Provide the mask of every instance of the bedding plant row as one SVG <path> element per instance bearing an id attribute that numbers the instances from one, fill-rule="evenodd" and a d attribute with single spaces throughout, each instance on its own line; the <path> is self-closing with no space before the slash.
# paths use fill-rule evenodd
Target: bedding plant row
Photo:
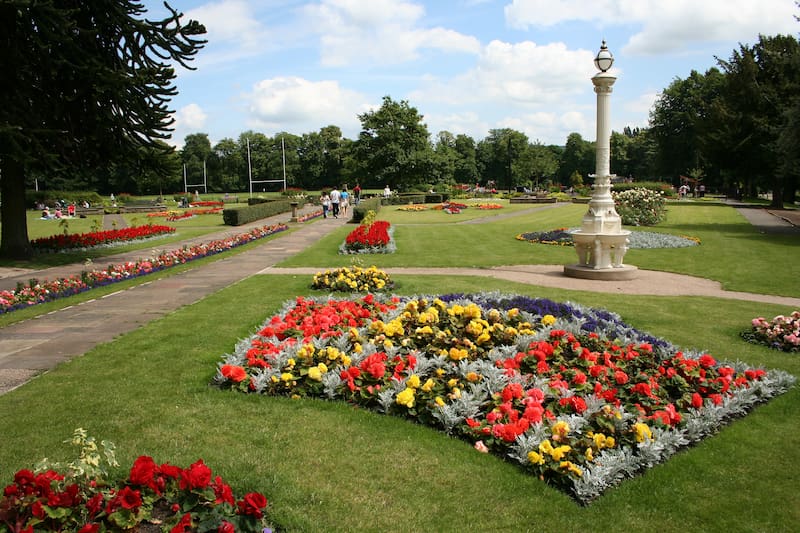
<path id="1" fill-rule="evenodd" d="M 527 471 L 570 494 L 580 503 L 589 503 L 611 486 L 667 459 L 678 450 L 716 432 L 720 425 L 749 411 L 754 406 L 786 391 L 796 380 L 790 374 L 719 361 L 708 353 L 683 351 L 667 342 L 629 327 L 611 312 L 545 300 L 494 293 L 489 294 L 401 297 L 370 294 L 359 298 L 297 298 L 264 323 L 255 335 L 238 343 L 233 353 L 224 356 L 213 382 L 218 386 L 246 393 L 336 399 L 433 426 L 472 443 L 476 449 L 514 461 Z"/>

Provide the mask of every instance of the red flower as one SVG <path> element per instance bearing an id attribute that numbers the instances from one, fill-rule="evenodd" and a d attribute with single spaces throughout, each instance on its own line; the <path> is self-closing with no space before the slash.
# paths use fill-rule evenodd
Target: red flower
<path id="1" fill-rule="evenodd" d="M 146 456 L 139 456 L 134 462 L 131 468 L 129 476 L 131 483 L 142 486 L 150 486 L 153 481 L 155 474 L 157 470 L 157 466 L 152 457 Z"/>
<path id="2" fill-rule="evenodd" d="M 210 485 L 212 473 L 209 467 L 204 464 L 202 459 L 200 459 L 188 468 L 181 471 L 180 480 L 180 488 L 185 490 L 200 489 L 204 489 Z"/>
<path id="3" fill-rule="evenodd" d="M 239 514 L 252 516 L 258 519 L 263 518 L 263 511 L 267 504 L 267 500 L 265 496 L 259 493 L 252 492 L 246 494 L 240 502 L 238 502 L 238 512 Z"/>
<path id="4" fill-rule="evenodd" d="M 223 376 L 237 383 L 244 381 L 247 377 L 247 373 L 243 367 L 236 365 L 225 364 L 221 368 L 221 372 Z"/>
<path id="5" fill-rule="evenodd" d="M 220 476 L 216 476 L 212 485 L 216 498 L 215 502 L 219 504 L 224 502 L 235 506 L 235 500 L 230 486 L 223 482 L 222 478 Z"/>
<path id="6" fill-rule="evenodd" d="M 134 490 L 129 487 L 123 487 L 118 493 L 117 497 L 122 507 L 129 510 L 134 510 L 141 506 L 142 504 L 141 494 L 139 490 Z"/>
<path id="7" fill-rule="evenodd" d="M 235 533 L 236 530 L 234 525 L 229 522 L 225 521 L 223 521 L 221 525 L 218 527 L 217 532 L 220 533 Z"/>
<path id="8" fill-rule="evenodd" d="M 87 524 L 82 527 L 82 528 L 78 530 L 78 533 L 97 533 L 100 529 L 100 524 Z"/>
<path id="9" fill-rule="evenodd" d="M 185 513 L 181 518 L 179 522 L 171 529 L 171 533 L 183 533 L 187 531 L 192 531 L 192 517 L 190 513 Z"/>

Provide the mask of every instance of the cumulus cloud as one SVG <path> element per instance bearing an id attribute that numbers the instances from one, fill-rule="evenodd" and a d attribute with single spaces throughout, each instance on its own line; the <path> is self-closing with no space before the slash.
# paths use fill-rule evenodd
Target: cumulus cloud
<path id="1" fill-rule="evenodd" d="M 295 126 L 298 131 L 313 131 L 330 124 L 338 125 L 345 132 L 351 133 L 358 130 L 359 121 L 356 115 L 370 109 L 364 96 L 357 92 L 342 88 L 337 81 L 311 81 L 297 77 L 278 77 L 260 81 L 253 87 L 253 91 L 245 97 L 248 103 L 250 121 L 254 126 L 270 128 L 288 129 Z"/>
<path id="2" fill-rule="evenodd" d="M 592 61 L 594 54 L 587 50 L 570 50 L 562 43 L 552 43 L 542 46 L 532 42 L 509 43 L 495 40 L 491 42 L 481 51 L 474 67 L 452 79 L 442 80 L 428 80 L 426 86 L 411 95 L 415 99 L 437 102 L 459 103 L 494 102 L 501 101 L 516 105 L 546 105 L 560 101 L 567 95 L 586 91 L 587 81 L 593 73 Z"/>
<path id="3" fill-rule="evenodd" d="M 650 55 L 679 51 L 693 44 L 723 40 L 743 40 L 743 35 L 754 41 L 760 34 L 791 33 L 796 32 L 796 6 L 794 0 L 761 0 L 757 3 L 750 0 L 673 0 L 666 2 L 659 0 L 514 0 L 505 9 L 506 22 L 512 27 L 521 29 L 544 28 L 567 22 L 578 21 L 594 23 L 602 27 L 629 25 L 640 25 L 642 30 L 631 36 L 623 51 L 630 54 Z"/>
<path id="4" fill-rule="evenodd" d="M 441 27 L 425 28 L 419 25 L 425 14 L 423 5 L 401 0 L 373 0 L 366 2 L 355 0 L 324 0 L 318 3 L 305 6 L 304 11 L 311 28 L 320 36 L 321 63 L 328 67 L 344 66 L 358 62 L 389 64 L 403 63 L 418 58 L 421 49 L 434 49 L 439 51 L 476 53 L 480 47 L 479 41 L 474 37 Z"/>

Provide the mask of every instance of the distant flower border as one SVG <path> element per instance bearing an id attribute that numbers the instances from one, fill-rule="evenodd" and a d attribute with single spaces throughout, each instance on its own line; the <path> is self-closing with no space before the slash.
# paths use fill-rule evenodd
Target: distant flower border
<path id="1" fill-rule="evenodd" d="M 258 228 L 228 238 L 209 242 L 162 253 L 150 258 L 111 266 L 103 270 L 82 271 L 80 275 L 50 281 L 46 280 L 42 282 L 34 278 L 29 281 L 27 285 L 19 283 L 16 290 L 0 290 L 0 314 L 6 313 L 77 294 L 92 289 L 159 271 L 194 260 L 217 254 L 288 229 L 287 224 L 275 224 Z"/>
<path id="2" fill-rule="evenodd" d="M 96 247 L 121 244 L 126 244 L 130 242 L 152 238 L 174 233 L 176 229 L 170 226 L 147 224 L 139 226 L 93 232 L 69 234 L 58 234 L 31 240 L 31 245 L 36 253 L 41 253 L 70 251 L 78 249 L 88 249 Z"/>
<path id="3" fill-rule="evenodd" d="M 688 236 L 679 236 L 663 233 L 643 231 L 632 231 L 629 237 L 629 248 L 638 249 L 682 248 L 696 246 L 701 243 L 700 238 Z M 558 228 L 553 230 L 518 234 L 515 239 L 532 243 L 564 246 L 574 246 L 572 235 L 578 228 Z"/>
<path id="4" fill-rule="evenodd" d="M 357 266 L 347 267 L 319 272 L 313 276 L 311 288 L 317 290 L 323 290 L 343 292 L 380 292 L 390 290 L 394 287 L 394 283 L 386 272 L 373 265 L 367 268 Z"/>
<path id="5" fill-rule="evenodd" d="M 339 248 L 339 253 L 344 255 L 357 254 L 381 254 L 394 253 L 397 249 L 393 238 L 394 228 L 389 222 L 381 220 L 375 220 L 367 224 L 362 224 L 348 234 L 342 243 Z"/>

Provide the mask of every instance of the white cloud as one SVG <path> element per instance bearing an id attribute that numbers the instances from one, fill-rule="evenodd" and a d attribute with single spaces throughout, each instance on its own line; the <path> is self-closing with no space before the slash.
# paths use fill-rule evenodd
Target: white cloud
<path id="1" fill-rule="evenodd" d="M 797 28 L 794 16 L 797 12 L 794 0 L 702 0 L 671 0 L 667 2 L 659 0 L 515 0 L 504 8 L 507 24 L 517 29 L 544 28 L 575 21 L 591 22 L 601 27 L 632 25 L 641 25 L 641 31 L 634 33 L 623 49 L 626 53 L 646 55 L 681 51 L 693 44 L 720 40 L 753 41 L 761 34 L 794 33 Z"/>
<path id="2" fill-rule="evenodd" d="M 315 82 L 297 77 L 278 77 L 260 81 L 254 86 L 253 92 L 245 96 L 248 103 L 251 123 L 255 126 L 292 131 L 310 132 L 331 124 L 338 125 L 345 134 L 357 132 L 360 124 L 356 114 L 365 112 L 369 107 L 364 96 L 359 93 L 342 88 L 337 81 L 321 81 Z"/>
<path id="3" fill-rule="evenodd" d="M 562 101 L 566 95 L 584 92 L 588 86 L 587 81 L 593 73 L 592 61 L 594 53 L 584 50 L 570 50 L 562 43 L 553 43 L 543 46 L 527 41 L 514 44 L 494 40 L 483 49 L 474 67 L 453 79 L 439 80 L 429 80 L 426 86 L 412 93 L 412 98 L 432 102 L 442 102 L 452 104 L 485 102 L 489 106 L 509 106 L 524 105 L 528 106 L 547 105 Z"/>
<path id="4" fill-rule="evenodd" d="M 356 0 L 324 0 L 318 3 L 305 6 L 304 12 L 312 29 L 320 35 L 321 62 L 324 66 L 337 67 L 362 62 L 381 64 L 398 64 L 418 58 L 420 50 L 426 48 L 449 52 L 459 52 L 476 53 L 480 46 L 479 41 L 473 37 L 440 27 L 428 28 L 418 27 L 425 14 L 423 5 L 399 0 L 374 0 L 367 2 Z"/>
<path id="5" fill-rule="evenodd" d="M 234 43 L 238 46 L 245 47 L 253 47 L 257 45 L 263 32 L 263 28 L 254 15 L 250 3 L 240 0 L 223 0 L 219 2 L 206 4 L 185 13 L 187 18 L 197 20 L 205 26 L 207 31 L 206 37 L 210 42 L 219 43 Z"/>

